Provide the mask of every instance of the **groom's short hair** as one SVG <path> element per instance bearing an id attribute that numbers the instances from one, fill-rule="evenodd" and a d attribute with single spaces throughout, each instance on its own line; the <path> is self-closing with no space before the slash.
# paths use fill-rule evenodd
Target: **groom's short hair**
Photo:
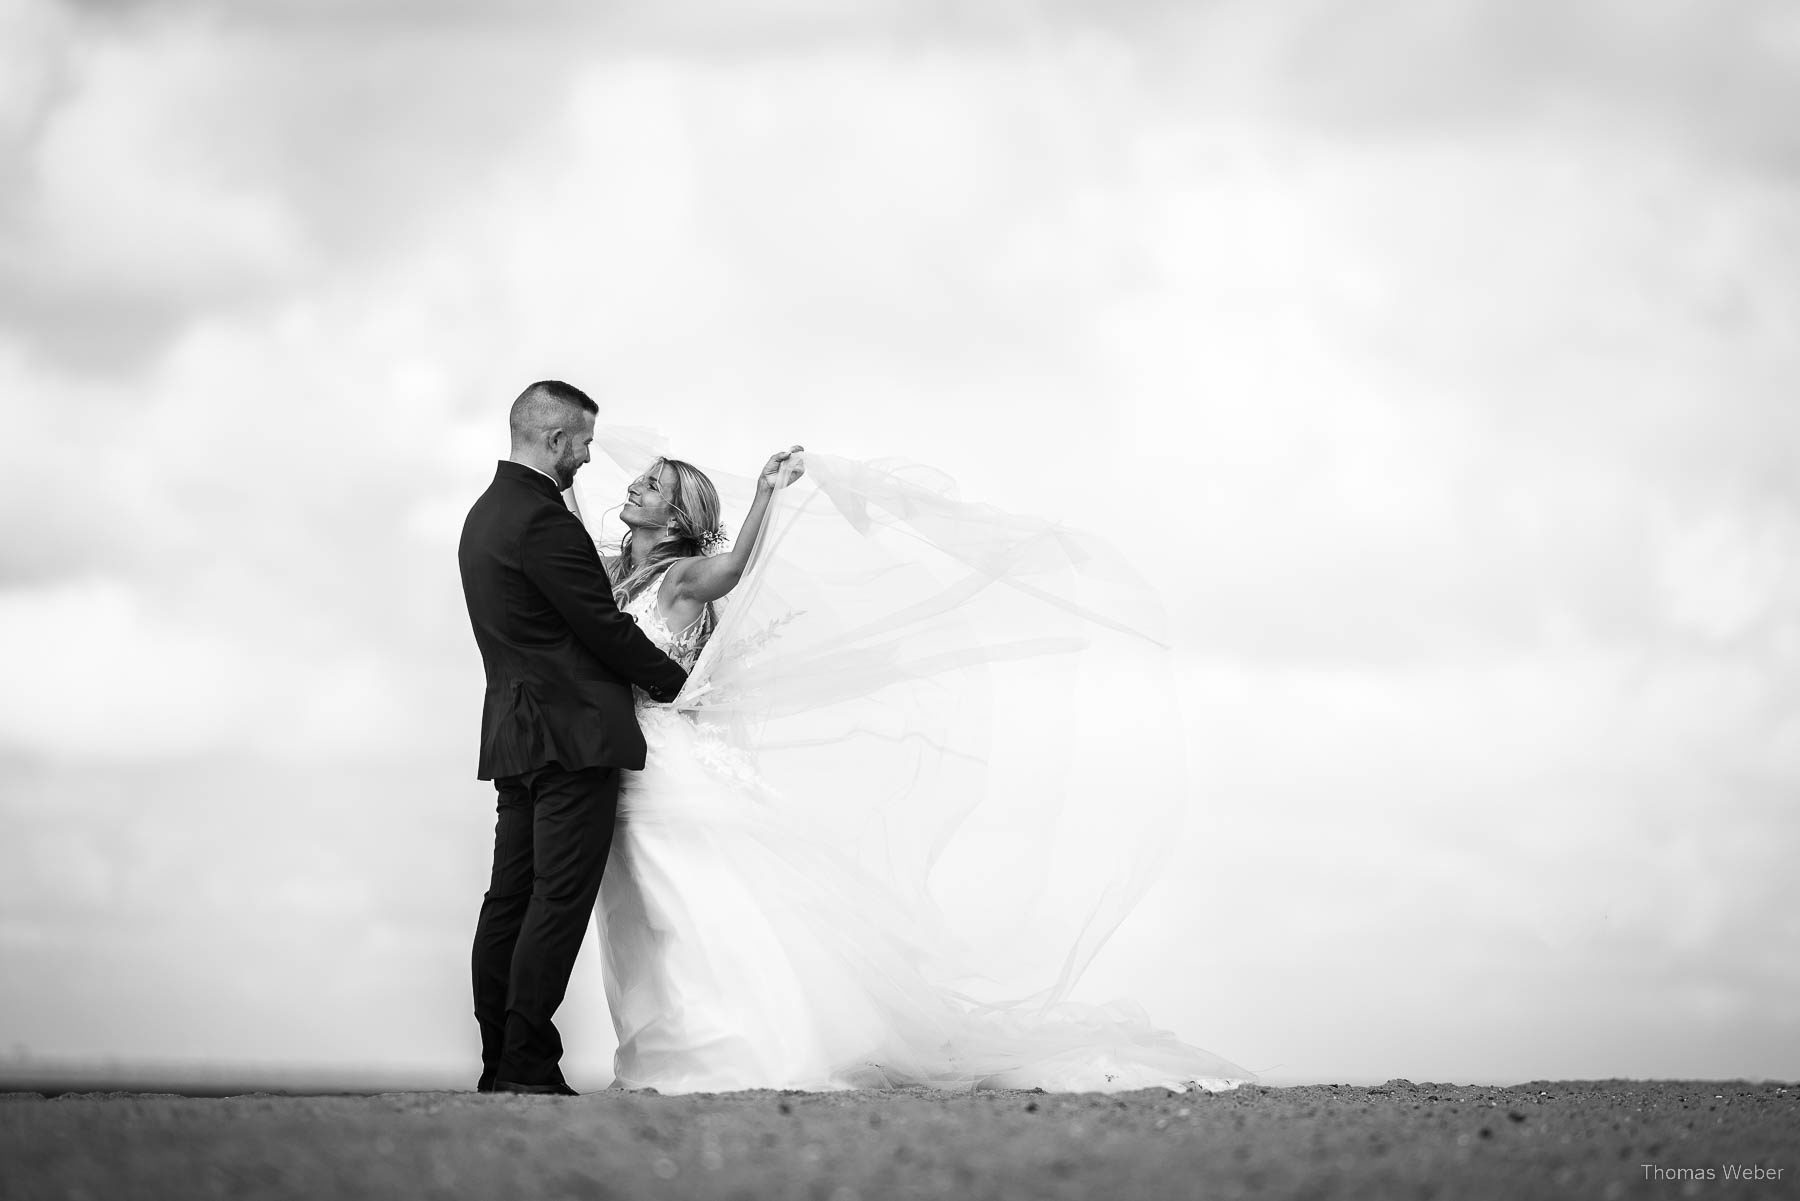
<path id="1" fill-rule="evenodd" d="M 510 412 L 510 428 L 513 439 L 529 438 L 539 433 L 567 426 L 576 411 L 597 414 L 598 406 L 588 395 L 578 388 L 558 380 L 536 381 L 526 387 L 513 403 Z"/>

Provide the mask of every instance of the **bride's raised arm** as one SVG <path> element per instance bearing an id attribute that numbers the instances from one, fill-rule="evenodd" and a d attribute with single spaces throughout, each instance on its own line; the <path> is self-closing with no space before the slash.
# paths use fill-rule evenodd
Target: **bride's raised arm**
<path id="1" fill-rule="evenodd" d="M 748 565 L 773 493 L 805 473 L 797 457 L 804 448 L 797 445 L 770 456 L 759 474 L 755 497 L 737 538 L 729 550 L 716 555 L 683 559 L 671 568 L 668 583 L 676 598 L 704 603 L 723 597 L 737 585 Z"/>

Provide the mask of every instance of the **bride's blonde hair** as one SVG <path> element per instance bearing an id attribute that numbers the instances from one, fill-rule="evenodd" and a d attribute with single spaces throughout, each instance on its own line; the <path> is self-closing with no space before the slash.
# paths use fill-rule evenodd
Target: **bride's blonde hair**
<path id="1" fill-rule="evenodd" d="M 685 461 L 663 457 L 652 463 L 645 473 L 655 479 L 665 465 L 673 470 L 674 480 L 666 499 L 675 519 L 671 524 L 672 539 L 653 548 L 643 565 L 634 571 L 630 569 L 632 540 L 636 531 L 628 529 L 620 544 L 618 556 L 609 567 L 616 602 L 622 609 L 664 566 L 675 560 L 704 554 L 702 540 L 718 529 L 721 523 L 721 502 L 715 485 L 701 470 Z"/>

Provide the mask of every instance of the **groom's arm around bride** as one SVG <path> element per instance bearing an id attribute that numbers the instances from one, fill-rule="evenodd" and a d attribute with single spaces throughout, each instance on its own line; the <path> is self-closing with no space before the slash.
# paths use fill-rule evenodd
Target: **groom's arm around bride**
<path id="1" fill-rule="evenodd" d="M 479 1087 L 545 1091 L 565 1089 L 558 1065 L 562 1048 L 551 1018 L 561 1000 L 598 891 L 616 812 L 619 769 L 642 769 L 646 752 L 630 689 L 635 684 L 659 702 L 673 700 L 687 677 L 615 604 L 609 579 L 586 529 L 560 498 L 588 457 L 597 407 L 581 390 L 553 380 L 528 386 L 511 408 L 512 453 L 468 514 L 458 550 L 466 603 L 486 674 L 477 776 L 495 781 L 498 805 L 493 873 L 478 922 L 473 958 L 475 1008 L 482 1035 L 484 1068 Z"/>
<path id="2" fill-rule="evenodd" d="M 469 512 L 458 553 L 465 598 L 487 676 L 478 777 L 486 780 L 516 774 L 554 760 L 568 768 L 606 764 L 635 770 L 643 766 L 644 746 L 633 713 L 630 685 L 636 684 L 658 701 L 671 701 L 685 681 L 685 672 L 658 649 L 614 603 L 611 584 L 586 529 L 559 497 L 588 458 L 594 417 L 593 401 L 567 384 L 534 383 L 513 406 L 513 457 L 498 464 L 493 482 Z"/>

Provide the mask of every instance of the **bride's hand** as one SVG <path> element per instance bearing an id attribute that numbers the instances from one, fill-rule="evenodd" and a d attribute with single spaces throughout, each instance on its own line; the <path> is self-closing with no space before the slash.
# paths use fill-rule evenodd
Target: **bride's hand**
<path id="1" fill-rule="evenodd" d="M 772 455 L 763 468 L 759 478 L 759 485 L 772 490 L 783 487 L 804 474 L 803 461 L 799 453 L 803 450 L 803 446 L 795 445 L 789 449 Z M 787 464 L 788 470 L 784 473 L 783 466 Z"/>

